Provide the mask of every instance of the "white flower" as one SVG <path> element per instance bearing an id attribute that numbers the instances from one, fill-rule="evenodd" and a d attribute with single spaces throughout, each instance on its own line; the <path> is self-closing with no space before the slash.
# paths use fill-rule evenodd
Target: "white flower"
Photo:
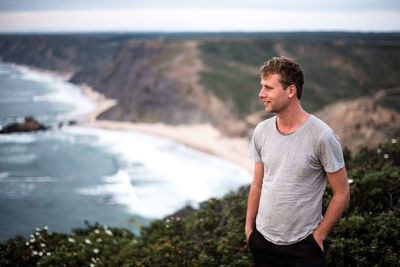
<path id="1" fill-rule="evenodd" d="M 28 245 L 30 244 L 28 240 L 25 244 L 26 246 L 30 246 Z"/>
<path id="2" fill-rule="evenodd" d="M 90 267 L 95 267 L 95 264 L 91 263 L 90 262 Z"/>
<path id="3" fill-rule="evenodd" d="M 33 255 L 38 255 L 38 252 L 36 251 L 32 251 L 33 253 Z"/>
<path id="4" fill-rule="evenodd" d="M 392 139 L 391 141 L 394 145 L 397 141 L 396 139 Z"/>
<path id="5" fill-rule="evenodd" d="M 41 230 L 38 228 L 36 228 L 36 232 L 39 232 Z"/>
<path id="6" fill-rule="evenodd" d="M 45 247 L 47 246 L 43 243 L 39 244 L 42 246 L 40 247 Z"/>
<path id="7" fill-rule="evenodd" d="M 169 225 L 167 223 L 165 227 L 168 228 L 169 228 Z"/>
<path id="8" fill-rule="evenodd" d="M 97 238 L 96 241 L 97 242 L 99 243 L 103 241 L 102 240 L 101 238 Z"/>
<path id="9" fill-rule="evenodd" d="M 166 219 L 166 222 L 169 223 L 171 221 L 168 219 Z"/>
<path id="10" fill-rule="evenodd" d="M 89 239 L 85 239 L 85 243 L 89 244 L 93 244 L 92 243 Z"/>
<path id="11" fill-rule="evenodd" d="M 46 254 L 47 256 L 51 256 L 51 252 L 47 252 Z"/>
<path id="12" fill-rule="evenodd" d="M 96 263 L 96 259 L 92 257 L 91 260 Z"/>
<path id="13" fill-rule="evenodd" d="M 384 158 L 387 159 L 389 158 L 389 155 L 388 154 L 384 154 Z"/>
<path id="14" fill-rule="evenodd" d="M 72 243 L 75 243 L 75 240 L 72 238 L 68 238 L 68 241 Z"/>
<path id="15" fill-rule="evenodd" d="M 107 230 L 108 228 L 105 224 L 103 227 L 104 230 Z"/>
<path id="16" fill-rule="evenodd" d="M 179 221 L 180 221 L 180 217 L 177 217 L 176 220 Z"/>
<path id="17" fill-rule="evenodd" d="M 113 236 L 113 234 L 110 230 L 106 229 L 108 230 L 105 230 L 105 233 L 111 236 Z"/>
<path id="18" fill-rule="evenodd" d="M 348 179 L 348 183 L 351 184 L 353 181 L 353 179 Z"/>
<path id="19" fill-rule="evenodd" d="M 97 228 L 96 230 L 95 228 L 94 233 L 99 234 L 100 232 Z"/>
<path id="20" fill-rule="evenodd" d="M 40 257 L 43 256 L 43 252 L 39 252 L 39 255 Z"/>
<path id="21" fill-rule="evenodd" d="M 48 225 L 47 227 L 46 225 L 42 228 L 47 231 L 48 229 Z"/>
<path id="22" fill-rule="evenodd" d="M 41 234 L 39 232 L 35 232 L 35 235 L 39 236 Z"/>
<path id="23" fill-rule="evenodd" d="M 30 238 L 34 238 L 34 237 L 31 233 Z"/>
<path id="24" fill-rule="evenodd" d="M 35 242 L 35 239 L 33 238 L 29 240 L 32 244 L 33 243 Z"/>
<path id="25" fill-rule="evenodd" d="M 381 153 L 381 149 L 379 147 L 377 150 L 378 155 L 379 154 Z"/>
<path id="26" fill-rule="evenodd" d="M 136 239 L 134 239 L 133 242 L 135 244 L 137 244 L 138 243 Z"/>
<path id="27" fill-rule="evenodd" d="M 93 251 L 93 252 L 97 254 L 98 252 L 99 254 L 99 249 L 98 248 L 94 248 Z"/>

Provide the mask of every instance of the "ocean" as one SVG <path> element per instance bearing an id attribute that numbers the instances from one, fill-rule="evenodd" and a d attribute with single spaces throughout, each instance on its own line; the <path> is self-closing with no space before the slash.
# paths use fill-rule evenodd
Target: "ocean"
<path id="1" fill-rule="evenodd" d="M 96 104 L 82 94 L 79 88 L 57 76 L 8 63 L 0 62 L 0 128 L 12 122 L 23 122 L 25 116 L 33 115 L 39 122 L 47 126 L 51 126 L 51 130 L 25 133 L 0 134 L 0 243 L 18 234 L 28 237 L 36 227 L 41 228 L 46 225 L 50 231 L 70 233 L 72 228 L 84 227 L 84 220 L 111 226 L 128 228 L 138 235 L 140 231 L 130 218 L 132 218 L 147 226 L 151 220 L 164 217 L 187 205 L 197 207 L 200 202 L 212 197 L 220 197 L 227 193 L 251 182 L 251 177 L 247 170 L 230 162 L 192 149 L 176 141 L 139 132 L 129 131 L 114 131 L 85 126 L 86 116 L 95 109 Z M 78 123 L 70 126 L 68 121 L 75 121 Z"/>

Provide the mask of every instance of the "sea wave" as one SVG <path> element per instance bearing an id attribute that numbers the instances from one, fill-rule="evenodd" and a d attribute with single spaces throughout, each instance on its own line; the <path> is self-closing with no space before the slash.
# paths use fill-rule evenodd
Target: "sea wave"
<path id="1" fill-rule="evenodd" d="M 34 101 L 34 97 L 23 97 L 20 96 L 16 97 L 4 97 L 0 99 L 0 104 L 6 104 L 11 103 L 9 104 L 18 103 L 25 103 Z"/>
<path id="2" fill-rule="evenodd" d="M 7 176 L 2 176 L 2 173 L 0 173 L 0 182 L 5 183 L 44 183 L 53 182 L 57 181 L 53 178 L 48 176 L 38 177 L 24 177 L 12 176 L 7 173 Z"/>
<path id="3" fill-rule="evenodd" d="M 3 134 L 1 135 L 0 136 L 0 143 L 21 143 L 26 144 L 35 142 L 37 140 L 35 136 L 31 134 Z"/>
<path id="4" fill-rule="evenodd" d="M 0 75 L 9 75 L 11 72 L 8 67 L 8 66 L 10 64 L 6 63 L 1 62 L 1 58 L 0 60 Z"/>
<path id="5" fill-rule="evenodd" d="M 0 180 L 5 179 L 5 178 L 9 177 L 10 173 L 9 175 L 9 172 L 3 172 L 1 173 L 0 174 Z"/>
<path id="6" fill-rule="evenodd" d="M 0 188 L 0 199 L 4 198 L 5 199 L 19 199 L 30 196 L 36 187 L 35 183 L 14 183 L 16 184 L 8 183 L 4 183 Z"/>
<path id="7" fill-rule="evenodd" d="M 10 66 L 18 71 L 10 76 L 14 75 L 16 79 L 32 81 L 39 83 L 42 87 L 47 89 L 49 93 L 42 95 L 35 95 L 31 97 L 32 102 L 50 102 L 55 104 L 60 103 L 71 105 L 71 110 L 65 113 L 56 115 L 58 120 L 72 119 L 88 114 L 94 110 L 96 106 L 95 102 L 82 94 L 80 90 L 76 85 L 63 80 L 63 78 L 52 74 L 37 71 L 21 66 L 10 64 Z M 22 100 L 17 100 L 17 104 Z M 12 100 L 11 98 L 6 101 Z"/>
<path id="8" fill-rule="evenodd" d="M 0 144 L 3 143 L 9 143 L 28 144 L 33 143 L 37 141 L 38 140 L 38 136 L 30 133 L 11 133 L 9 134 L 0 134 Z"/>
<path id="9" fill-rule="evenodd" d="M 222 159 L 191 149 L 180 143 L 165 138 L 157 137 L 137 132 L 112 131 L 86 127 L 69 127 L 64 130 L 76 134 L 91 134 L 96 136 L 96 144 L 117 157 L 121 162 L 120 171 L 113 176 L 103 178 L 103 184 L 92 187 L 80 189 L 80 193 L 88 195 L 100 195 L 104 197 L 105 202 L 122 204 L 127 205 L 131 213 L 153 218 L 159 218 L 165 216 L 190 203 L 195 206 L 200 202 L 212 197 L 218 197 L 252 181 L 246 169 Z"/>
<path id="10" fill-rule="evenodd" d="M 134 188 L 130 182 L 130 178 L 128 174 L 123 170 L 119 170 L 115 175 L 103 177 L 105 184 L 93 186 L 93 187 L 82 188 L 77 191 L 81 194 L 95 196 L 103 196 L 104 204 L 123 204 L 135 207 L 138 203 L 138 199 Z"/>
<path id="11" fill-rule="evenodd" d="M 30 154 L 9 155 L 7 155 L 3 157 L 0 157 L 0 162 L 4 163 L 13 164 L 28 164 L 33 163 L 36 159 L 37 161 L 38 157 L 37 155 L 33 153 L 28 153 Z"/>

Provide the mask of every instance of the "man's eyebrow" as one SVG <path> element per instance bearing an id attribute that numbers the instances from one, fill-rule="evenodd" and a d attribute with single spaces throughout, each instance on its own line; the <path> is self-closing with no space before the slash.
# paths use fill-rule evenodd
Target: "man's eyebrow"
<path id="1" fill-rule="evenodd" d="M 269 88 L 273 88 L 273 87 L 267 84 L 260 83 L 261 85 L 266 87 Z"/>

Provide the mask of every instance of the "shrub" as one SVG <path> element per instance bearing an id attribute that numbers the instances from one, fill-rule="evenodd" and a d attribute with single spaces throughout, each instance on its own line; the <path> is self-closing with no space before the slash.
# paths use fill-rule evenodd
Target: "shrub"
<path id="1" fill-rule="evenodd" d="M 399 218 L 395 216 L 393 212 L 388 212 L 383 212 L 376 216 L 371 214 L 357 215 L 352 215 L 339 221 L 339 222 L 334 228 L 329 238 L 329 252 L 327 256 L 327 261 L 333 266 L 400 266 L 400 255 L 399 251 L 400 245 L 400 222 Z"/>

